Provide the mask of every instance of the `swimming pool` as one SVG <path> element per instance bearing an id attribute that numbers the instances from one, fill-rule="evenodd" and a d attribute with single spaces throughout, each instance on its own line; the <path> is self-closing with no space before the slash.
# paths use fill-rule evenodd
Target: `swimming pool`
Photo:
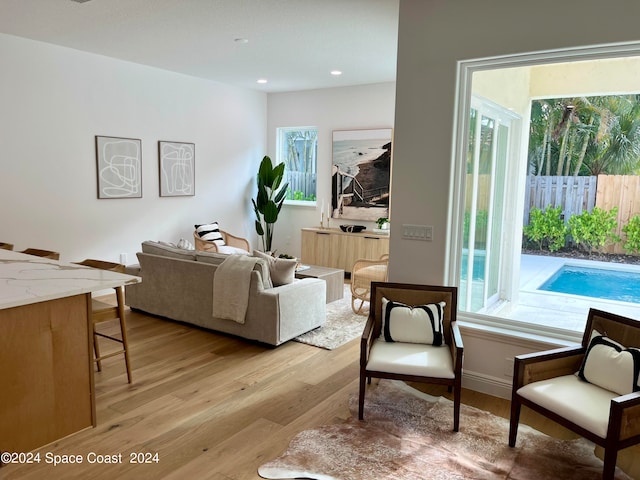
<path id="1" fill-rule="evenodd" d="M 564 265 L 537 289 L 541 290 L 562 293 L 634 303 L 640 303 L 640 272 L 622 271 L 570 265 Z"/>

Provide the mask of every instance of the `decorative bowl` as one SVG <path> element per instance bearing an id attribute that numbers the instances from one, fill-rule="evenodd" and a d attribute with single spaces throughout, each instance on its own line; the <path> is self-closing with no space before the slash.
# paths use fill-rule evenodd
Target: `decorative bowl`
<path id="1" fill-rule="evenodd" d="M 366 226 L 362 225 L 340 225 L 340 229 L 344 232 L 351 233 L 359 233 L 366 229 Z"/>

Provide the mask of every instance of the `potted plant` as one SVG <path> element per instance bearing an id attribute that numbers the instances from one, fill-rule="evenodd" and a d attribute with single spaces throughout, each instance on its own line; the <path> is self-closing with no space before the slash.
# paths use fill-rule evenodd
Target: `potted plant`
<path id="1" fill-rule="evenodd" d="M 376 223 L 378 227 L 378 229 L 384 230 L 388 230 L 389 228 L 389 219 L 386 217 L 381 217 L 376 220 Z"/>
<path id="2" fill-rule="evenodd" d="M 272 250 L 272 245 L 273 229 L 284 201 L 289 182 L 282 183 L 285 165 L 283 162 L 273 167 L 270 157 L 264 156 L 260 164 L 257 176 L 257 184 L 258 190 L 256 198 L 252 200 L 254 211 L 256 217 L 255 226 L 257 234 L 262 238 L 263 252 L 269 252 Z"/>

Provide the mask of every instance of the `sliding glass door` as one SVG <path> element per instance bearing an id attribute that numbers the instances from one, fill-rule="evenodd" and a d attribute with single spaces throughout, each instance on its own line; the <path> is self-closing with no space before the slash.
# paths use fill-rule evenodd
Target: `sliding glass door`
<path id="1" fill-rule="evenodd" d="M 510 156 L 511 135 L 512 123 L 518 118 L 507 110 L 480 98 L 473 98 L 470 111 L 466 168 L 466 185 L 464 211 L 463 240 L 460 274 L 460 310 L 472 312 L 482 312 L 499 300 L 504 258 L 503 254 L 504 236 L 510 234 L 504 229 L 506 184 L 508 176 L 508 160 Z"/>

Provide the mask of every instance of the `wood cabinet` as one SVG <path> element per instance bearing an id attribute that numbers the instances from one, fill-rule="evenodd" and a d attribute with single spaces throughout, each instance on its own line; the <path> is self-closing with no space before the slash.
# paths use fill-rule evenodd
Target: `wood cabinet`
<path id="1" fill-rule="evenodd" d="M 301 261 L 305 264 L 316 265 L 342 269 L 349 273 L 355 261 L 359 259 L 379 259 L 381 255 L 389 253 L 389 236 L 365 232 L 357 233 L 347 233 L 337 229 L 304 228 L 301 232 Z"/>

